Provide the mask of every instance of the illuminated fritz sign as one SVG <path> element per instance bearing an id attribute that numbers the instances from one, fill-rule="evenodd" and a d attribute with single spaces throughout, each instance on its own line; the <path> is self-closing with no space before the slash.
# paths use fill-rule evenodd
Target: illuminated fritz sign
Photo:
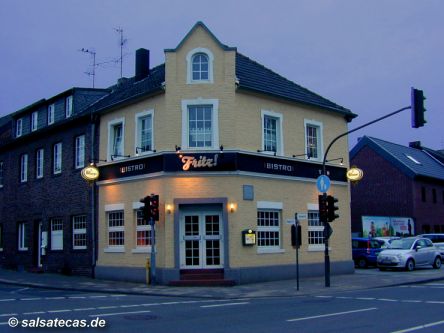
<path id="1" fill-rule="evenodd" d="M 93 181 L 97 180 L 99 176 L 99 172 L 98 168 L 92 165 L 86 167 L 81 170 L 81 175 L 85 180 L 89 181 Z"/>
<path id="2" fill-rule="evenodd" d="M 212 158 L 208 158 L 205 156 L 199 156 L 199 159 L 195 159 L 197 158 L 193 156 L 182 156 L 181 161 L 183 164 L 182 168 L 185 172 L 186 171 L 190 170 L 191 167 L 196 169 L 203 168 L 209 168 L 216 167 L 218 160 L 219 156 L 220 155 L 216 154 Z"/>
<path id="3" fill-rule="evenodd" d="M 351 167 L 347 172 L 346 176 L 348 180 L 353 181 L 358 181 L 362 179 L 364 174 L 362 170 L 356 167 Z"/>

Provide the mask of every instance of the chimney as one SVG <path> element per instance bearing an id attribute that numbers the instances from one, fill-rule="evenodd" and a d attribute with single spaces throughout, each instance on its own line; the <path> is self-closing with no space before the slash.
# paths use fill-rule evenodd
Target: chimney
<path id="1" fill-rule="evenodd" d="M 414 141 L 409 143 L 409 147 L 417 149 L 421 149 L 421 141 Z"/>
<path id="2" fill-rule="evenodd" d="M 137 82 L 144 79 L 145 78 L 149 75 L 149 50 L 143 48 L 139 48 L 141 49 L 136 50 L 135 73 L 135 82 Z"/>

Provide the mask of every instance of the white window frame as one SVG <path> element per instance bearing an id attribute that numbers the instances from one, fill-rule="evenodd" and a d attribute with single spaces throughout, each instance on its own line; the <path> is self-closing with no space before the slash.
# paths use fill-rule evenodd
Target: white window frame
<path id="1" fill-rule="evenodd" d="M 75 167 L 76 169 L 83 168 L 85 165 L 85 135 L 80 135 L 76 137 L 75 138 Z"/>
<path id="2" fill-rule="evenodd" d="M 63 219 L 61 218 L 51 218 L 50 221 L 51 243 L 50 247 L 52 251 L 56 251 L 63 250 L 63 232 L 64 226 Z"/>
<path id="3" fill-rule="evenodd" d="M 106 212 L 107 234 L 107 248 L 103 252 L 125 252 L 125 217 L 124 210 L 112 210 Z M 121 237 L 118 239 L 122 239 L 122 244 L 110 244 L 110 233 L 121 233 Z M 112 214 L 122 214 L 121 219 L 121 225 L 110 225 L 111 223 L 110 216 L 111 218 Z M 112 221 L 118 221 L 117 219 Z"/>
<path id="4" fill-rule="evenodd" d="M 283 202 L 257 201 L 257 215 L 261 212 L 269 212 L 278 213 L 279 225 L 277 226 L 259 226 L 258 216 L 256 215 L 257 238 L 257 253 L 282 253 L 286 251 L 283 249 L 282 238 L 282 218 Z M 279 232 L 279 246 L 259 246 L 259 232 Z"/>
<path id="5" fill-rule="evenodd" d="M 28 178 L 28 154 L 22 154 L 20 158 L 20 182 L 22 183 L 27 182 Z"/>
<path id="6" fill-rule="evenodd" d="M 199 99 L 186 100 L 182 100 L 182 144 L 181 146 L 183 150 L 214 150 L 219 149 L 219 119 L 218 115 L 219 111 L 219 99 L 207 99 L 197 98 Z M 208 105 L 212 106 L 212 147 L 189 147 L 189 107 L 194 106 L 203 106 Z"/>
<path id="7" fill-rule="evenodd" d="M 53 149 L 53 173 L 56 174 L 60 174 L 62 171 L 62 149 L 63 147 L 62 142 L 57 142 L 59 143 L 54 144 Z"/>
<path id="8" fill-rule="evenodd" d="M 307 225 L 307 237 L 308 251 L 324 251 L 325 249 L 324 241 L 323 237 L 324 227 L 320 221 L 319 220 L 319 205 L 317 204 L 307 204 L 307 214 L 308 218 Z M 318 218 L 317 221 L 316 225 L 310 225 L 310 213 L 317 213 Z M 321 242 L 314 244 L 310 244 L 310 240 L 314 238 L 318 238 L 322 240 Z M 321 236 L 317 237 L 310 237 L 311 233 L 317 233 Z"/>
<path id="9" fill-rule="evenodd" d="M 124 152 L 125 146 L 125 118 L 119 118 L 108 122 L 108 154 L 108 160 L 111 160 L 111 156 L 116 154 L 114 154 L 114 141 L 115 139 L 114 134 L 114 130 L 115 126 L 120 125 L 121 125 L 122 129 L 121 150 L 120 154 L 116 155 L 123 155 L 121 156 L 117 156 L 113 158 L 114 160 L 123 159 Z"/>
<path id="10" fill-rule="evenodd" d="M 186 59 L 187 65 L 187 84 L 213 84 L 213 73 L 214 55 L 209 49 L 205 48 L 195 48 L 187 53 Z M 208 80 L 193 80 L 193 64 L 192 64 L 195 54 L 205 54 L 208 59 Z"/>
<path id="11" fill-rule="evenodd" d="M 154 109 L 150 109 L 136 114 L 135 117 L 135 127 L 136 129 L 135 134 L 135 154 L 137 155 L 141 155 L 153 153 L 154 149 Z M 143 118 L 145 118 L 147 117 L 151 118 L 151 146 L 149 150 L 144 151 L 142 146 L 142 132 L 141 134 L 142 128 L 141 123 Z"/>
<path id="12" fill-rule="evenodd" d="M 45 149 L 41 148 L 36 151 L 36 178 L 39 179 L 43 178 L 44 172 L 44 150 Z"/>
<path id="13" fill-rule="evenodd" d="M 47 112 L 47 120 L 49 126 L 55 122 L 55 103 L 48 105 Z"/>
<path id="14" fill-rule="evenodd" d="M 65 103 L 65 117 L 68 118 L 72 116 L 73 110 L 73 96 L 71 95 L 67 97 L 66 96 Z"/>
<path id="15" fill-rule="evenodd" d="M 269 110 L 261 110 L 261 121 L 262 137 L 261 148 L 262 152 L 269 154 L 274 154 L 282 156 L 284 151 L 283 125 L 283 114 L 279 113 Z M 272 151 L 265 151 L 265 117 L 275 118 L 277 127 L 276 129 L 277 133 L 276 134 L 276 152 Z"/>
<path id="16" fill-rule="evenodd" d="M 28 249 L 26 242 L 27 224 L 23 222 L 18 224 L 18 251 L 27 251 Z"/>
<path id="17" fill-rule="evenodd" d="M 77 216 L 73 216 L 72 221 L 72 226 L 73 230 L 72 237 L 72 242 L 73 250 L 83 250 L 87 249 L 87 219 L 86 215 L 79 215 Z M 84 243 L 84 245 L 75 245 L 79 243 L 78 242 Z M 80 239 L 76 239 L 76 235 L 81 237 Z"/>
<path id="18" fill-rule="evenodd" d="M 31 118 L 31 130 L 32 132 L 37 130 L 38 128 L 38 111 L 34 111 L 33 113 L 32 111 Z"/>
<path id="19" fill-rule="evenodd" d="M 19 137 L 23 135 L 23 118 L 19 118 L 18 120 L 17 118 L 16 125 L 16 137 Z"/>
<path id="20" fill-rule="evenodd" d="M 310 156 L 310 160 L 321 161 L 323 160 L 324 153 L 323 140 L 323 123 L 315 120 L 312 120 L 304 119 L 304 143 L 305 151 L 308 155 L 309 150 L 307 132 L 307 128 L 308 126 L 315 127 L 318 129 L 317 134 L 318 135 L 317 140 L 317 145 L 318 155 L 319 156 L 315 157 Z M 308 157 L 306 154 L 306 159 L 308 159 Z"/>

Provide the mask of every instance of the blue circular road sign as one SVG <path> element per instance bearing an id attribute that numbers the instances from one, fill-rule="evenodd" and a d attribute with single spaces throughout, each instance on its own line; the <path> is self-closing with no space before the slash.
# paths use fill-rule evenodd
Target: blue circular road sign
<path id="1" fill-rule="evenodd" d="M 324 193 L 328 191 L 330 187 L 331 183 L 331 182 L 329 177 L 325 175 L 322 175 L 318 177 L 316 183 L 318 191 Z"/>

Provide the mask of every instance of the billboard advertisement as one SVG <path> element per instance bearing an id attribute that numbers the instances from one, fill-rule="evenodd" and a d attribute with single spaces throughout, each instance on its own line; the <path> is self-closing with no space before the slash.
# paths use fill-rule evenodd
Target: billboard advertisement
<path id="1" fill-rule="evenodd" d="M 376 237 L 399 236 L 403 237 L 415 235 L 414 222 L 412 218 L 406 217 L 398 217 L 376 216 L 362 216 L 362 223 L 363 237 Z"/>

